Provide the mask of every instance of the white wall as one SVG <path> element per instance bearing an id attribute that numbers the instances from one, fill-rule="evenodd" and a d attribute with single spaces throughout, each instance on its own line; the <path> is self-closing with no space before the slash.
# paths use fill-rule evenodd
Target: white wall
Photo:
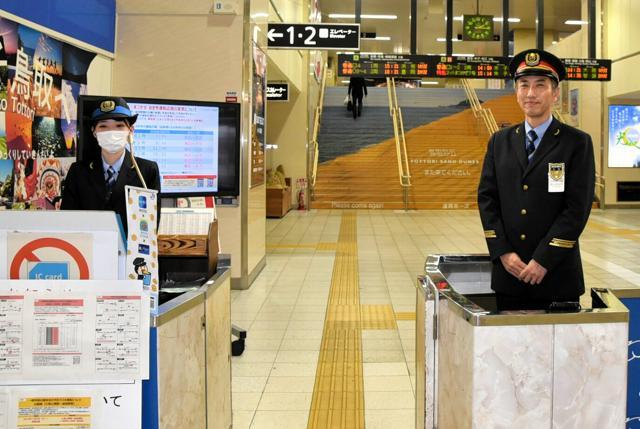
<path id="1" fill-rule="evenodd" d="M 117 33 L 116 56 L 114 63 L 113 94 L 128 96 L 195 100 L 224 101 L 226 91 L 234 91 L 241 95 L 243 117 L 250 117 L 250 77 L 245 70 L 251 67 L 251 56 L 244 58 L 243 44 L 245 33 L 244 12 L 244 2 L 240 0 L 234 2 L 236 15 L 213 15 L 211 11 L 213 4 L 208 0 L 117 0 Z M 222 251 L 232 255 L 232 282 L 247 278 L 265 256 L 265 217 L 264 184 L 249 191 L 247 181 L 242 181 L 241 192 L 246 197 L 238 207 L 218 207 L 219 229 Z M 247 151 L 249 123 L 243 121 L 243 154 Z M 257 11 L 266 7 L 267 0 L 251 1 Z M 245 82 L 243 76 L 247 77 L 249 81 Z"/>
<path id="2" fill-rule="evenodd" d="M 606 95 L 604 115 L 604 130 L 608 130 L 608 104 L 631 104 L 640 105 L 640 82 L 637 72 L 640 68 L 640 46 L 638 42 L 640 38 L 640 26 L 637 21 L 640 17 L 640 1 L 634 0 L 603 0 L 603 4 L 605 15 L 604 45 L 605 49 L 604 56 L 613 60 L 612 75 L 612 81 L 606 85 Z M 616 184 L 620 181 L 640 181 L 640 169 L 634 168 L 605 168 L 605 174 L 607 182 L 605 201 L 607 205 L 614 205 L 619 204 L 616 199 Z M 608 145 L 608 135 L 604 142 Z M 640 203 L 634 203 L 631 205 L 640 205 Z M 606 163 L 606 150 L 605 152 L 605 165 Z"/>

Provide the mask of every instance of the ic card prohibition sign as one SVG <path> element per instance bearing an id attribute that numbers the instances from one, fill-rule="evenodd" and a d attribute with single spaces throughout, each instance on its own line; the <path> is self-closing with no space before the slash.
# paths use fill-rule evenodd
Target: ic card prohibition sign
<path id="1" fill-rule="evenodd" d="M 45 248 L 55 248 L 63 251 L 71 256 L 78 266 L 79 270 L 79 278 L 82 280 L 89 280 L 89 268 L 85 258 L 77 248 L 71 244 L 63 240 L 56 238 L 41 238 L 32 241 L 23 246 L 15 255 L 11 263 L 9 279 L 19 279 L 20 267 L 25 260 L 31 262 L 40 262 L 40 260 L 33 252 L 38 249 Z"/>

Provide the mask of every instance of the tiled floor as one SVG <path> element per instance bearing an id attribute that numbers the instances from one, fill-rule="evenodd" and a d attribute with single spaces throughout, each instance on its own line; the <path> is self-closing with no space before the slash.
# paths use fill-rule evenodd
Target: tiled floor
<path id="1" fill-rule="evenodd" d="M 243 356 L 232 358 L 234 429 L 307 428 L 324 325 L 343 212 L 338 209 L 306 212 L 290 212 L 284 219 L 267 221 L 267 266 L 249 290 L 233 292 L 232 321 L 249 331 Z M 414 427 L 415 321 L 406 320 L 406 313 L 415 312 L 415 278 L 422 273 L 426 255 L 436 253 L 486 253 L 485 241 L 476 211 L 425 211 L 419 212 L 356 211 L 360 306 L 391 306 L 396 316 L 396 329 L 362 329 L 361 336 L 364 403 L 364 421 L 367 429 L 385 428 L 402 429 Z M 580 241 L 587 287 L 640 287 L 640 210 L 595 210 Z"/>

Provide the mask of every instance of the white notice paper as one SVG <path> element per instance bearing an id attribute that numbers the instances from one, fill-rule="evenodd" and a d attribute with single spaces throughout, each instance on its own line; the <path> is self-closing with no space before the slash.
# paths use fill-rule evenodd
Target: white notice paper
<path id="1" fill-rule="evenodd" d="M 148 378 L 149 334 L 149 293 L 141 290 L 139 281 L 54 281 L 0 280 L 0 383 L 10 385 L 29 383 L 78 383 L 130 381 Z"/>
<path id="2" fill-rule="evenodd" d="M 11 373 L 20 373 L 22 369 L 22 335 L 23 329 L 22 322 L 24 295 L 0 295 L 0 327 L 0 374 Z"/>

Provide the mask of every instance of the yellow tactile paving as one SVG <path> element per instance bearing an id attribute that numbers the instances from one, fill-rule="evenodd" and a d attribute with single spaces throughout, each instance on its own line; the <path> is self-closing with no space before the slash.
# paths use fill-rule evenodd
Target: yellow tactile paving
<path id="1" fill-rule="evenodd" d="M 279 249 L 314 249 L 320 251 L 335 251 L 337 248 L 337 243 L 329 243 L 307 244 L 293 244 L 281 243 L 279 244 L 269 244 L 265 247 L 270 250 Z"/>
<path id="2" fill-rule="evenodd" d="M 391 305 L 361 305 L 361 311 L 362 329 L 371 330 L 376 330 L 397 329 L 396 319 L 395 318 L 393 308 Z"/>
<path id="3" fill-rule="evenodd" d="M 359 291 L 358 266 L 356 232 L 356 214 L 352 212 L 343 212 L 333 272 L 330 292 L 311 406 L 307 429 L 364 429 L 364 398 L 361 331 L 362 327 Z"/>
<path id="4" fill-rule="evenodd" d="M 396 312 L 395 315 L 395 319 L 398 320 L 407 321 L 411 321 L 416 320 L 416 313 L 414 312 Z"/>
<path id="5" fill-rule="evenodd" d="M 593 221 L 589 221 L 588 226 L 590 230 L 600 232 L 606 233 L 614 235 L 618 237 L 640 242 L 640 230 L 636 229 L 628 229 L 616 228 L 610 227 L 600 223 Z"/>

